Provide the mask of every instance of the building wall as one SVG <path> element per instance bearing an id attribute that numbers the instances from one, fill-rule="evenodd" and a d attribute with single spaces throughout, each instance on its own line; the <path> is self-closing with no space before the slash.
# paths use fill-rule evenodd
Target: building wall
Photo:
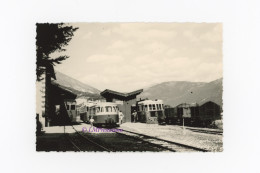
<path id="1" fill-rule="evenodd" d="M 129 101 L 124 101 L 125 112 L 124 116 L 125 114 L 125 122 L 131 122 L 131 106 L 136 103 L 136 97 L 135 99 L 127 100 Z"/>
<path id="2" fill-rule="evenodd" d="M 129 100 L 124 100 L 113 97 L 107 97 L 106 100 L 108 102 L 112 102 L 117 103 L 119 109 L 124 115 L 123 122 L 131 122 L 131 106 L 136 103 L 136 97 L 132 98 L 134 97 L 127 99 Z"/>
<path id="3" fill-rule="evenodd" d="M 45 97 L 46 88 L 45 83 L 46 85 L 45 81 L 45 72 L 42 76 L 42 78 L 44 78 L 42 81 L 37 81 L 36 84 L 36 114 L 40 115 L 39 116 L 39 121 L 41 122 L 43 130 L 45 126 Z"/>

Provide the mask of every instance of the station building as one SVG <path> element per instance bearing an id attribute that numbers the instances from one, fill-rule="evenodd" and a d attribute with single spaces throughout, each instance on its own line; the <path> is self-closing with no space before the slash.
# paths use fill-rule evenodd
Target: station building
<path id="1" fill-rule="evenodd" d="M 76 100 L 77 95 L 63 88 L 59 85 L 55 83 L 56 77 L 54 69 L 52 65 L 51 65 L 44 67 L 45 71 L 41 77 L 44 78 L 40 81 L 36 82 L 36 116 L 37 122 L 39 122 L 42 124 L 43 128 L 49 126 L 63 124 L 67 122 L 72 121 L 71 116 L 69 113 L 72 112 L 76 104 Z"/>
<path id="2" fill-rule="evenodd" d="M 106 100 L 108 102 L 112 102 L 117 103 L 118 106 L 120 111 L 124 114 L 124 117 L 123 122 L 131 122 L 131 116 L 132 106 L 136 104 L 137 98 L 136 100 L 137 95 L 138 95 L 143 92 L 143 89 L 141 89 L 131 92 L 127 93 L 123 93 L 107 89 L 100 93 L 101 97 L 102 95 Z"/>

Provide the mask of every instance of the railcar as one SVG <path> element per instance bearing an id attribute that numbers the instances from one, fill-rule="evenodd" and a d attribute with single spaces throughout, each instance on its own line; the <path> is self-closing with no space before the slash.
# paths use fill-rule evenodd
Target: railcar
<path id="1" fill-rule="evenodd" d="M 116 103 L 108 102 L 97 102 L 97 103 L 89 108 L 90 118 L 91 116 L 94 120 L 93 124 L 96 126 L 118 126 L 119 122 L 119 118 L 118 107 Z"/>
<path id="2" fill-rule="evenodd" d="M 84 122 L 89 123 L 90 118 L 91 116 L 90 117 L 90 113 L 89 111 L 90 107 L 94 105 L 94 103 L 89 103 L 81 105 L 80 109 L 79 107 L 79 111 L 80 119 Z"/>
<path id="3" fill-rule="evenodd" d="M 142 100 L 144 101 L 139 101 L 136 103 L 137 113 L 137 121 L 150 124 L 164 124 L 165 122 L 164 105 L 162 100 Z"/>
<path id="4" fill-rule="evenodd" d="M 77 113 L 76 105 L 76 101 L 74 100 L 66 100 L 64 101 L 65 103 L 66 108 L 68 115 L 68 116 L 71 122 L 78 122 L 79 120 L 78 111 Z"/>
<path id="5" fill-rule="evenodd" d="M 212 122 L 216 120 L 220 120 L 221 118 L 221 107 L 217 104 L 211 101 L 209 101 L 207 102 L 201 103 L 199 107 L 199 116 L 197 118 L 197 124 L 200 126 L 209 126 Z"/>
<path id="6" fill-rule="evenodd" d="M 191 124 L 191 108 L 190 104 L 184 103 L 183 104 L 179 104 L 179 105 L 173 108 L 174 107 L 169 107 L 165 108 L 165 112 L 166 120 L 167 124 L 183 124 L 183 121 L 187 123 L 184 124 Z"/>
<path id="7" fill-rule="evenodd" d="M 166 123 L 169 124 L 173 124 L 182 125 L 183 123 L 186 125 L 191 126 L 208 127 L 212 122 L 216 120 L 221 119 L 221 115 L 220 110 L 221 112 L 220 106 L 213 102 L 209 101 L 207 102 L 202 103 L 198 104 L 196 103 L 190 104 L 184 103 L 179 105 L 175 107 L 171 107 L 165 108 Z"/>

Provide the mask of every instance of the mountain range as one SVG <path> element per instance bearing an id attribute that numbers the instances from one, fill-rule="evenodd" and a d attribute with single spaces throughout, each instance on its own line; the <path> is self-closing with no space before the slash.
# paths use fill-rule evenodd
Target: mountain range
<path id="1" fill-rule="evenodd" d="M 163 100 L 165 105 L 176 106 L 182 103 L 199 103 L 197 104 L 203 103 L 207 101 L 212 101 L 222 106 L 222 78 L 207 83 L 203 82 L 197 82 L 179 81 L 175 81 L 165 82 L 146 88 L 143 93 L 141 93 L 138 97 L 138 99 L 142 98 L 142 99 L 146 98 L 153 99 L 159 99 Z"/>
<path id="2" fill-rule="evenodd" d="M 81 82 L 60 72 L 56 71 L 55 70 L 56 80 L 52 82 L 61 85 L 59 86 L 75 94 L 79 97 L 81 97 L 90 98 L 96 100 L 96 99 L 100 99 L 102 98 L 100 95 L 100 90 L 97 89 L 87 84 Z"/>
<path id="3" fill-rule="evenodd" d="M 159 99 L 163 100 L 165 105 L 175 106 L 182 103 L 202 103 L 208 101 L 212 101 L 222 106 L 222 89 L 223 91 L 222 82 L 222 78 L 207 83 L 205 82 L 199 82 L 177 81 L 173 81 L 165 82 L 146 87 L 142 93 L 136 97 L 138 99 L 143 98 L 154 99 Z M 58 84 L 63 88 L 72 92 L 76 94 L 80 97 L 90 98 L 95 100 L 98 99 L 102 99 L 102 96 L 100 96 L 100 90 L 97 89 L 87 84 L 81 82 L 60 72 L 56 71 L 56 76 L 57 80 L 53 81 Z"/>

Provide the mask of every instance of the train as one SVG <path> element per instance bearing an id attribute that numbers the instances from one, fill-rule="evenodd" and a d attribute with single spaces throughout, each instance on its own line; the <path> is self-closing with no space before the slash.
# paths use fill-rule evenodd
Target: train
<path id="1" fill-rule="evenodd" d="M 206 101 L 208 102 L 203 102 L 199 104 L 195 103 L 191 104 L 185 103 L 180 104 L 175 107 L 165 107 L 165 118 L 166 124 L 172 124 L 192 126 L 205 127 L 210 127 L 215 120 L 217 120 L 221 119 L 221 107 L 217 104 L 211 101 Z"/>
<path id="2" fill-rule="evenodd" d="M 88 103 L 80 105 L 79 109 L 79 113 L 80 119 L 81 120 L 84 122 L 85 122 L 89 123 L 90 117 L 91 119 L 90 113 L 89 111 L 90 107 L 94 105 L 94 103 Z"/>
<path id="3" fill-rule="evenodd" d="M 66 108 L 66 109 L 68 116 L 70 122 L 74 123 L 79 121 L 78 111 L 77 108 L 76 101 L 72 99 L 65 99 L 64 101 Z"/>
<path id="4" fill-rule="evenodd" d="M 137 120 L 135 121 L 149 124 L 165 124 L 165 117 L 166 119 L 164 112 L 164 105 L 162 100 L 151 100 L 145 99 L 147 100 L 141 100 L 136 102 L 136 106 L 135 109 L 137 112 Z"/>
<path id="5" fill-rule="evenodd" d="M 196 103 L 191 104 L 185 103 L 180 104 L 174 107 L 166 106 L 164 105 L 163 100 L 156 99 L 156 100 L 143 99 L 135 102 L 135 103 L 131 108 L 132 120 L 134 120 L 133 113 L 135 110 L 137 114 L 135 121 L 138 122 L 150 124 L 156 124 L 163 125 L 167 124 L 203 127 L 208 127 L 216 120 L 221 119 L 221 107 L 217 104 L 211 101 Z M 119 108 L 117 103 L 111 102 L 98 102 L 96 103 L 88 103 L 80 107 L 78 111 L 81 120 L 87 123 L 89 123 L 91 116 L 94 120 L 94 126 L 119 126 L 119 113 L 118 115 Z"/>
<path id="6" fill-rule="evenodd" d="M 89 107 L 89 110 L 87 114 L 89 115 L 88 119 L 93 118 L 94 120 L 93 125 L 98 126 L 105 126 L 114 127 L 119 126 L 119 110 L 117 104 L 112 102 L 98 102 Z"/>

